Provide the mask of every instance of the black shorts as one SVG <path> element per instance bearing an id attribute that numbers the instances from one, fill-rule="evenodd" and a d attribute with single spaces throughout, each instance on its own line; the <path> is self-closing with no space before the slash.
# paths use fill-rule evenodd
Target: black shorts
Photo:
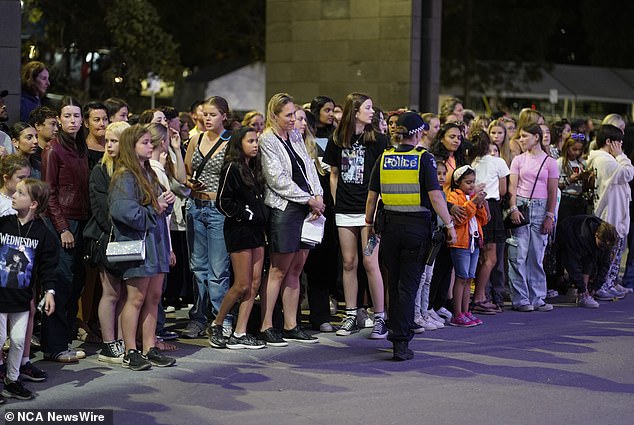
<path id="1" fill-rule="evenodd" d="M 228 253 L 265 246 L 265 226 L 238 222 L 226 218 L 223 230 L 226 248 Z"/>
<path id="2" fill-rule="evenodd" d="M 270 252 L 277 253 L 291 253 L 299 251 L 301 249 L 309 249 L 313 247 L 301 242 L 301 237 L 303 222 L 310 210 L 308 205 L 300 204 L 289 201 L 284 211 L 274 208 L 270 208 L 268 227 L 268 239 L 270 247 Z"/>
<path id="3" fill-rule="evenodd" d="M 505 243 L 507 237 L 507 233 L 503 221 L 502 209 L 501 202 L 493 199 L 489 199 L 487 200 L 491 217 L 490 221 L 483 227 L 484 244 L 493 243 Z"/>

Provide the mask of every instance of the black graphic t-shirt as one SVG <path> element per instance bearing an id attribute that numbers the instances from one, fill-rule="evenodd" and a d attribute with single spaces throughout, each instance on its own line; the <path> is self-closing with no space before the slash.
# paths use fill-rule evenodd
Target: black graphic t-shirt
<path id="1" fill-rule="evenodd" d="M 376 161 L 389 144 L 386 135 L 375 133 L 376 141 L 366 145 L 360 140 L 353 142 L 350 148 L 342 148 L 336 145 L 331 136 L 327 146 L 323 161 L 333 167 L 338 167 L 339 173 L 336 195 L 335 212 L 346 214 L 364 214 L 369 180 L 373 168 Z"/>
<path id="2" fill-rule="evenodd" d="M 37 278 L 44 289 L 55 289 L 55 269 L 58 261 L 59 253 L 58 243 L 54 236 L 41 219 L 36 219 L 23 225 L 19 224 L 16 214 L 0 217 L 0 313 L 10 313 L 27 311 L 33 295 L 33 284 Z"/>

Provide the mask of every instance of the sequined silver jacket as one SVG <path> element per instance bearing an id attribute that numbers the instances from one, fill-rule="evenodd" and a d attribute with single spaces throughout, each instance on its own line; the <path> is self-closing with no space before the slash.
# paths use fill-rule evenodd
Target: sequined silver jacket
<path id="1" fill-rule="evenodd" d="M 262 157 L 262 168 L 267 184 L 265 190 L 265 204 L 270 207 L 285 210 L 289 201 L 307 205 L 311 195 L 300 188 L 292 179 L 292 166 L 290 157 L 280 141 L 269 127 L 259 136 L 259 145 Z M 323 192 L 315 166 L 306 149 L 301 135 L 298 130 L 293 130 L 290 134 L 290 141 L 294 150 L 301 158 L 305 164 L 309 184 L 315 196 L 323 196 Z"/>

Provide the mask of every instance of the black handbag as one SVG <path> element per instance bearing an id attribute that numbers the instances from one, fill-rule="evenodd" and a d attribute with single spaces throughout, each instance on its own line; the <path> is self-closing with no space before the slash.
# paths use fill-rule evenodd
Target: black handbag
<path id="1" fill-rule="evenodd" d="M 536 176 L 535 180 L 529 199 L 528 203 L 517 206 L 517 209 L 521 214 L 523 218 L 518 224 L 514 223 L 511 218 L 512 212 L 510 208 L 506 209 L 503 213 L 503 220 L 505 229 L 512 229 L 524 226 L 530 224 L 530 210 L 529 205 L 533 195 L 539 175 L 548 157 L 548 156 L 545 157 L 540 167 Z"/>

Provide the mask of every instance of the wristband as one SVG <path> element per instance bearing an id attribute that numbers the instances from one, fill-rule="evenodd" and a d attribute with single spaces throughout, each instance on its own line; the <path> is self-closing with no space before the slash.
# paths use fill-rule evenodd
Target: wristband
<path id="1" fill-rule="evenodd" d="M 443 226 L 447 229 L 449 229 L 454 228 L 454 224 L 453 220 Z"/>
<path id="2" fill-rule="evenodd" d="M 510 212 L 511 213 L 517 211 L 518 211 L 518 207 L 516 206 L 512 206 L 512 208 L 511 206 L 509 210 Z"/>
<path id="3" fill-rule="evenodd" d="M 65 228 L 60 231 L 59 232 L 60 235 L 67 231 L 71 231 L 70 230 L 69 228 Z"/>
<path id="4" fill-rule="evenodd" d="M 55 290 L 53 289 L 48 289 L 50 290 L 46 290 L 45 293 L 47 294 L 51 293 L 49 294 L 55 295 Z"/>

